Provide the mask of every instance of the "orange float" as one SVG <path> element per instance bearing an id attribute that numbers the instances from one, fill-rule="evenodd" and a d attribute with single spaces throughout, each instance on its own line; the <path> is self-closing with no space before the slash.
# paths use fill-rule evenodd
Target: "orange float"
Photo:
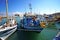
<path id="1" fill-rule="evenodd" d="M 46 23 L 45 22 L 41 22 L 40 24 L 42 28 L 45 28 L 46 27 Z"/>

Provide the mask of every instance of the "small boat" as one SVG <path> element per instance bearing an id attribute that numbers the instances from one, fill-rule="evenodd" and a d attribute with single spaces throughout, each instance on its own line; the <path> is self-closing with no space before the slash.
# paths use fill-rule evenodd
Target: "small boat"
<path id="1" fill-rule="evenodd" d="M 4 28 L 0 28 L 0 32 L 1 32 L 13 29 L 17 27 L 17 25 L 16 25 L 9 27 L 9 26 Z"/>
<path id="2" fill-rule="evenodd" d="M 56 36 L 53 40 L 60 40 L 60 32 L 58 32 Z"/>
<path id="3" fill-rule="evenodd" d="M 0 36 L 0 40 L 6 40 L 9 36 L 15 32 L 17 28 L 15 28 L 5 33 Z"/>
<path id="4" fill-rule="evenodd" d="M 5 24 L 0 27 L 0 38 L 2 40 L 4 39 L 4 40 L 9 37 L 13 33 L 17 30 L 17 24 L 15 25 L 13 23 L 11 23 L 12 24 L 11 26 L 4 26 L 4 25 L 7 25 Z M 13 22 L 13 21 L 12 21 Z"/>
<path id="5" fill-rule="evenodd" d="M 15 32 L 17 28 L 17 24 L 16 24 L 14 19 L 10 17 L 9 19 L 8 12 L 8 0 L 6 0 L 6 13 L 7 23 L 6 23 L 3 25 L 1 25 L 0 30 L 0 40 L 4 40 L 10 36 L 11 34 Z"/>

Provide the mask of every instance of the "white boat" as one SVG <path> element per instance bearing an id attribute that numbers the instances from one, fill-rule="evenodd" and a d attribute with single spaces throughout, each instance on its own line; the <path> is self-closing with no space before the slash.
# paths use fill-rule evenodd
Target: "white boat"
<path id="1" fill-rule="evenodd" d="M 11 34 L 15 32 L 17 28 L 17 24 L 14 24 L 14 20 L 14 19 L 12 18 L 10 17 L 9 19 L 8 16 L 9 18 L 8 13 L 8 0 L 6 0 L 6 13 L 7 21 L 8 23 L 7 24 L 9 23 L 11 25 L 7 26 L 6 24 L 0 26 L 0 40 L 4 40 L 10 36 Z M 12 21 L 11 19 L 12 19 L 13 19 Z"/>
<path id="2" fill-rule="evenodd" d="M 3 27 L 3 24 L 0 28 L 0 38 L 1 40 L 5 40 L 7 38 L 13 33 L 16 31 L 17 27 L 17 25 L 14 25 L 12 24 L 13 22 L 12 20 L 12 23 L 11 22 L 12 25 L 12 26 Z M 5 24 L 4 23 L 4 25 L 5 25 Z"/>
<path id="3" fill-rule="evenodd" d="M 60 40 L 60 30 L 55 37 L 54 36 L 53 40 Z"/>
<path id="4" fill-rule="evenodd" d="M 0 33 L 1 32 L 9 30 L 16 28 L 17 28 L 17 25 L 15 25 L 11 27 L 7 27 L 0 29 Z"/>
<path id="5" fill-rule="evenodd" d="M 1 35 L 0 38 L 2 40 L 6 40 L 9 36 L 15 32 L 17 28 L 15 28 Z"/>

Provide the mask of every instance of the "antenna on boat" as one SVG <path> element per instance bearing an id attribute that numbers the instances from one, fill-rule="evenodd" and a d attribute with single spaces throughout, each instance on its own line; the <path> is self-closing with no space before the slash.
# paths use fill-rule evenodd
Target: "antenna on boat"
<path id="1" fill-rule="evenodd" d="M 6 16 L 8 20 L 8 0 L 6 0 Z"/>
<path id="2" fill-rule="evenodd" d="M 30 13 L 32 13 L 32 7 L 30 2 L 29 5 Z"/>

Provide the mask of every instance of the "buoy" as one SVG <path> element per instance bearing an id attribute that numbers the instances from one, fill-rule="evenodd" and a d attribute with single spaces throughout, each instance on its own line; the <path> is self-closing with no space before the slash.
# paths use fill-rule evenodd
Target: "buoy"
<path id="1" fill-rule="evenodd" d="M 46 23 L 45 22 L 41 22 L 40 24 L 42 28 L 45 28 L 46 27 Z"/>

